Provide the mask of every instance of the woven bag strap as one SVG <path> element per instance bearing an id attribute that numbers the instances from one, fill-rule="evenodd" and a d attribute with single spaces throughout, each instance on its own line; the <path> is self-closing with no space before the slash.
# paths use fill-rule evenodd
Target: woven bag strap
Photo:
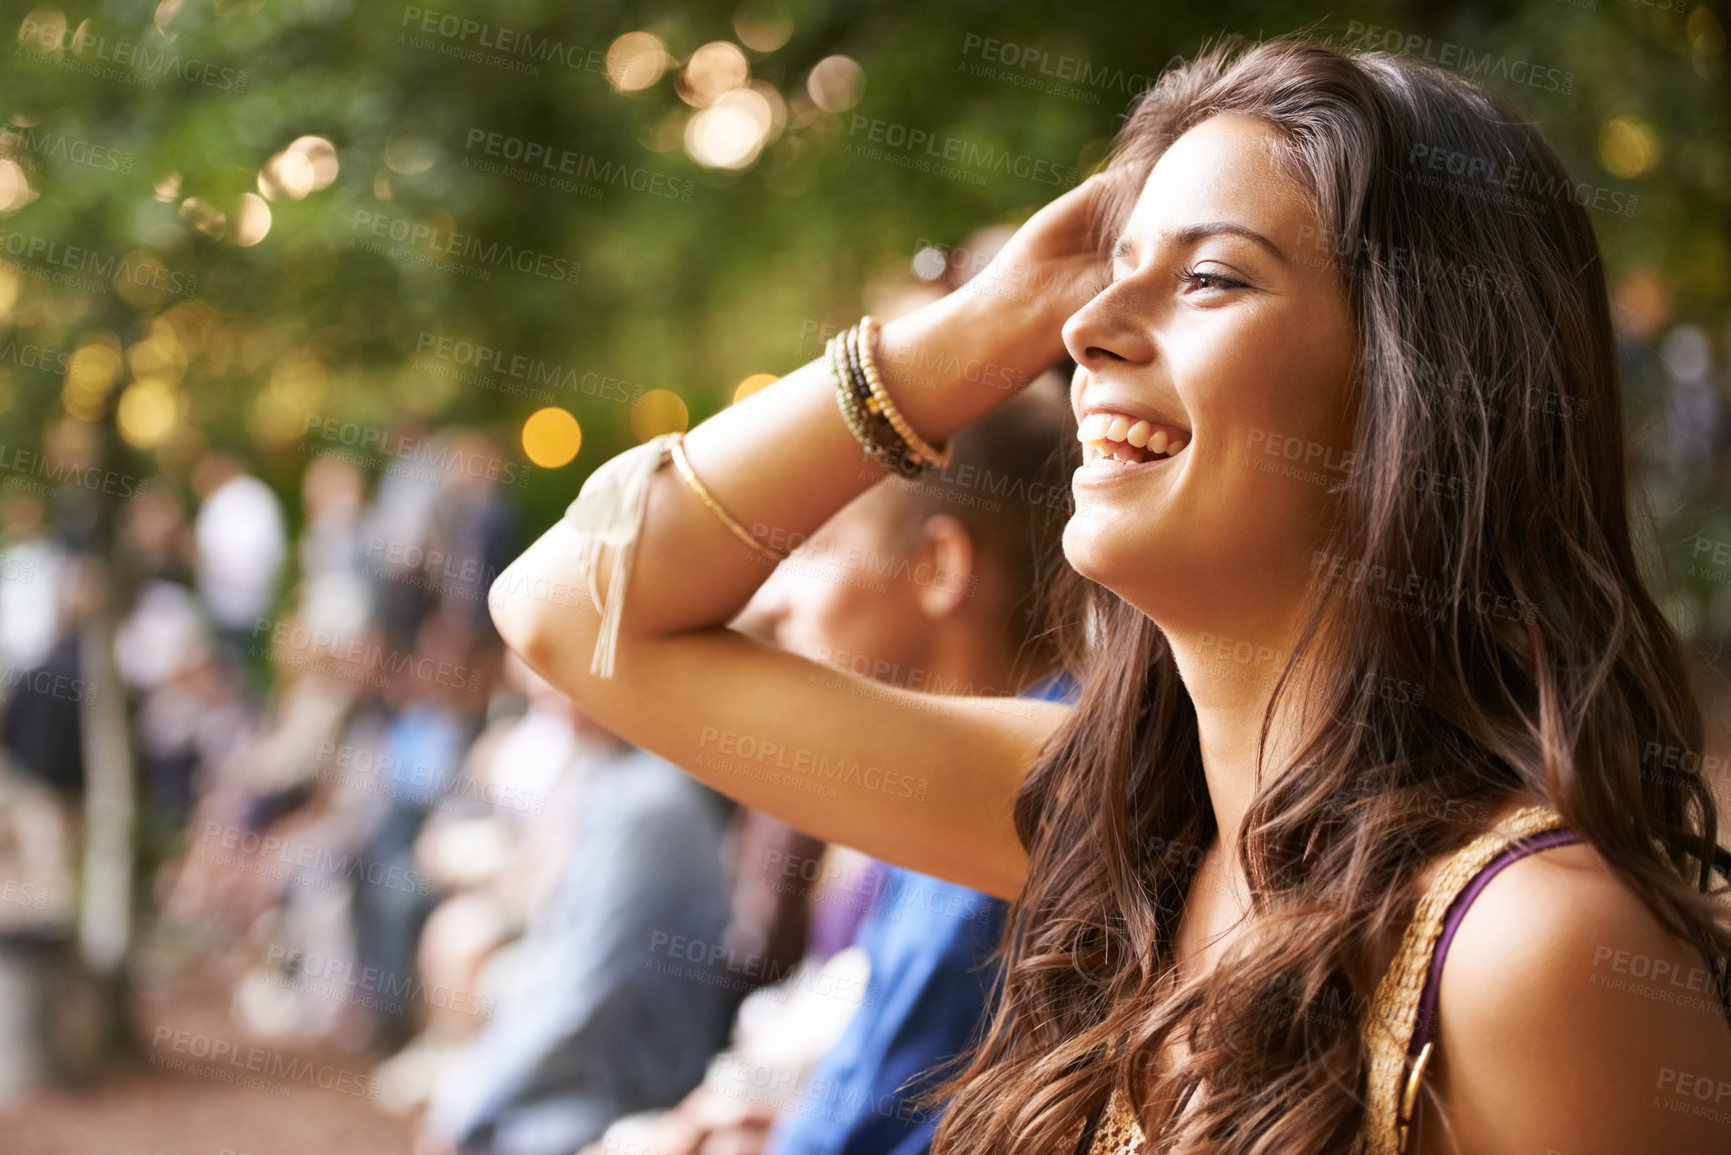
<path id="1" fill-rule="evenodd" d="M 1409 1076 L 1409 1050 L 1432 953 L 1441 933 L 1446 912 L 1457 895 L 1477 873 L 1512 842 L 1563 824 L 1560 814 L 1543 804 L 1525 806 L 1463 847 L 1444 862 L 1417 905 L 1394 958 L 1376 990 L 1360 1029 L 1369 1053 L 1368 1091 L 1365 1129 L 1358 1149 L 1365 1155 L 1401 1155 L 1418 1081 L 1431 1051 L 1429 1044 L 1412 1062 Z"/>

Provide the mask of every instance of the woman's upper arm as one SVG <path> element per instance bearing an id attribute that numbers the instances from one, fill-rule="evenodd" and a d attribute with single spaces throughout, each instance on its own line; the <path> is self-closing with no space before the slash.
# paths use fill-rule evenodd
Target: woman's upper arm
<path id="1" fill-rule="evenodd" d="M 1014 797 L 1038 750 L 1068 712 L 1063 705 L 1030 699 L 944 697 L 885 685 L 790 654 L 723 627 L 657 635 L 621 633 L 612 678 L 597 678 L 588 672 L 599 618 L 584 591 L 569 597 L 533 596 L 540 589 L 583 590 L 573 578 L 581 538 L 561 521 L 499 576 L 489 599 L 495 622 L 506 641 L 533 667 L 612 732 L 677 764 L 718 790 L 826 840 L 850 845 L 880 858 L 1006 898 L 1018 893 L 1027 863 L 1011 822 Z"/>
<path id="2" fill-rule="evenodd" d="M 1519 860 L 1490 882 L 1463 920 L 1444 967 L 1439 1006 L 1439 1053 L 1446 1071 L 1443 1107 L 1449 1127 L 1426 1126 L 1426 1131 L 1453 1130 L 1453 1146 L 1430 1134 L 1425 1149 L 1484 1153 L 1553 1151 L 1573 1155 L 1655 1151 L 1691 1155 L 1731 1150 L 1731 1034 L 1700 953 L 1686 940 L 1675 938 L 1588 846 L 1574 846 Z"/>

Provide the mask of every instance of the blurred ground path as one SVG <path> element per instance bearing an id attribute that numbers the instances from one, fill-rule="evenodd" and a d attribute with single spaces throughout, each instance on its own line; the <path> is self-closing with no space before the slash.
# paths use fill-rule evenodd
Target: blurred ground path
<path id="1" fill-rule="evenodd" d="M 407 1125 L 380 1112 L 361 1091 L 382 1056 L 350 1053 L 326 1046 L 316 1049 L 264 1046 L 276 1060 L 277 1078 L 264 1071 L 254 1075 L 266 1088 L 242 1087 L 201 1074 L 168 1070 L 141 1060 L 114 1066 L 82 1086 L 38 1091 L 12 1110 L 0 1113 L 0 1151 L 7 1155 L 407 1155 L 411 1147 Z M 215 984 L 181 981 L 174 991 L 142 1009 L 139 1016 L 142 1043 L 149 1054 L 159 1025 L 181 1030 L 188 1053 L 196 1036 L 251 1046 L 227 1017 L 225 993 Z M 189 1064 L 202 1063 L 190 1054 L 174 1055 L 172 1038 L 154 1051 Z M 206 1060 L 204 1066 L 244 1077 L 246 1068 Z"/>

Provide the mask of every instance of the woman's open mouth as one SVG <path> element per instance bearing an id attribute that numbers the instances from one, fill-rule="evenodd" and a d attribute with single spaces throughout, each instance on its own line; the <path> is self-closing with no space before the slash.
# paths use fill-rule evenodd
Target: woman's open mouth
<path id="1" fill-rule="evenodd" d="M 1171 460 L 1184 450 L 1188 443 L 1188 432 L 1122 414 L 1097 411 L 1087 415 L 1078 426 L 1078 438 L 1084 449 L 1084 468 L 1098 464 L 1104 469 L 1121 468 L 1128 472 L 1136 467 Z"/>

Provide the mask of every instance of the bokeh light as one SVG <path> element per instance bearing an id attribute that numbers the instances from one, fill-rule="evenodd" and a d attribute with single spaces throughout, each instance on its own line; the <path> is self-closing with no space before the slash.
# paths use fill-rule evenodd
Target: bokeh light
<path id="1" fill-rule="evenodd" d="M 62 405 L 68 415 L 80 421 L 94 421 L 100 417 L 104 403 L 123 366 L 119 339 L 108 331 L 97 331 L 87 335 L 69 359 L 62 389 Z"/>
<path id="2" fill-rule="evenodd" d="M 201 232 L 215 239 L 221 239 L 226 235 L 228 227 L 227 215 L 207 199 L 196 196 L 189 196 L 182 201 L 178 210 L 180 216 L 185 219 Z"/>
<path id="3" fill-rule="evenodd" d="M 768 386 L 778 379 L 777 375 L 770 373 L 757 373 L 749 375 L 736 386 L 732 400 L 736 403 Z"/>
<path id="4" fill-rule="evenodd" d="M 713 41 L 702 46 L 694 52 L 679 77 L 678 91 L 681 98 L 696 108 L 708 108 L 734 89 L 743 87 L 750 78 L 750 68 L 742 49 L 729 41 Z"/>
<path id="5" fill-rule="evenodd" d="M 659 38 L 648 32 L 634 31 L 623 34 L 614 40 L 607 54 L 606 69 L 608 80 L 616 91 L 625 92 L 641 91 L 653 86 L 675 62 Z"/>
<path id="6" fill-rule="evenodd" d="M 149 378 L 132 383 L 123 391 L 117 404 L 116 421 L 119 434 L 132 447 L 142 449 L 154 448 L 171 432 L 179 416 L 179 401 L 173 388 L 165 381 L 158 378 Z"/>
<path id="7" fill-rule="evenodd" d="M 333 183 L 340 169 L 335 146 L 323 137 L 309 135 L 297 138 L 286 148 L 269 159 L 258 174 L 258 189 L 268 201 L 283 196 L 298 200 Z"/>
<path id="8" fill-rule="evenodd" d="M 735 15 L 734 26 L 737 37 L 742 44 L 758 53 L 769 53 L 783 47 L 791 37 L 793 26 L 792 18 L 779 3 L 760 3 L 747 4 Z"/>
<path id="9" fill-rule="evenodd" d="M 531 462 L 540 468 L 560 468 L 570 463 L 578 455 L 582 439 L 580 426 L 575 416 L 562 408 L 550 406 L 537 411 L 524 422 L 521 439 L 523 450 Z"/>
<path id="10" fill-rule="evenodd" d="M 630 418 L 631 428 L 640 443 L 664 433 L 687 430 L 689 426 L 689 414 L 685 401 L 677 394 L 667 389 L 655 389 L 644 393 L 633 406 Z"/>
<path id="11" fill-rule="evenodd" d="M 1660 147 L 1653 128 L 1638 116 L 1625 115 L 1616 117 L 1606 123 L 1601 131 L 1599 141 L 1599 154 L 1601 163 L 1607 172 L 1622 178 L 1635 178 L 1649 171 L 1658 161 Z"/>
<path id="12" fill-rule="evenodd" d="M 247 247 L 259 243 L 269 232 L 272 222 L 271 210 L 263 198 L 252 192 L 242 193 L 237 211 L 234 232 L 230 239 L 237 246 Z"/>
<path id="13" fill-rule="evenodd" d="M 807 94 L 817 107 L 827 112 L 836 113 L 842 112 L 856 105 L 863 96 L 865 83 L 864 69 L 852 58 L 842 55 L 832 55 L 818 62 L 807 77 Z"/>
<path id="14" fill-rule="evenodd" d="M 740 88 L 726 93 L 716 104 L 693 115 L 686 128 L 685 143 L 688 154 L 705 167 L 735 170 L 745 168 L 756 160 L 775 126 L 774 110 L 763 94 L 752 88 Z"/>
<path id="15" fill-rule="evenodd" d="M 21 22 L 17 38 L 20 43 L 28 46 L 31 51 L 60 54 L 67 27 L 67 20 L 63 12 L 54 7 L 43 7 L 31 11 Z"/>
<path id="16" fill-rule="evenodd" d="M 34 200 L 37 195 L 23 167 L 10 158 L 0 158 L 0 215 L 6 215 L 17 211 Z"/>

